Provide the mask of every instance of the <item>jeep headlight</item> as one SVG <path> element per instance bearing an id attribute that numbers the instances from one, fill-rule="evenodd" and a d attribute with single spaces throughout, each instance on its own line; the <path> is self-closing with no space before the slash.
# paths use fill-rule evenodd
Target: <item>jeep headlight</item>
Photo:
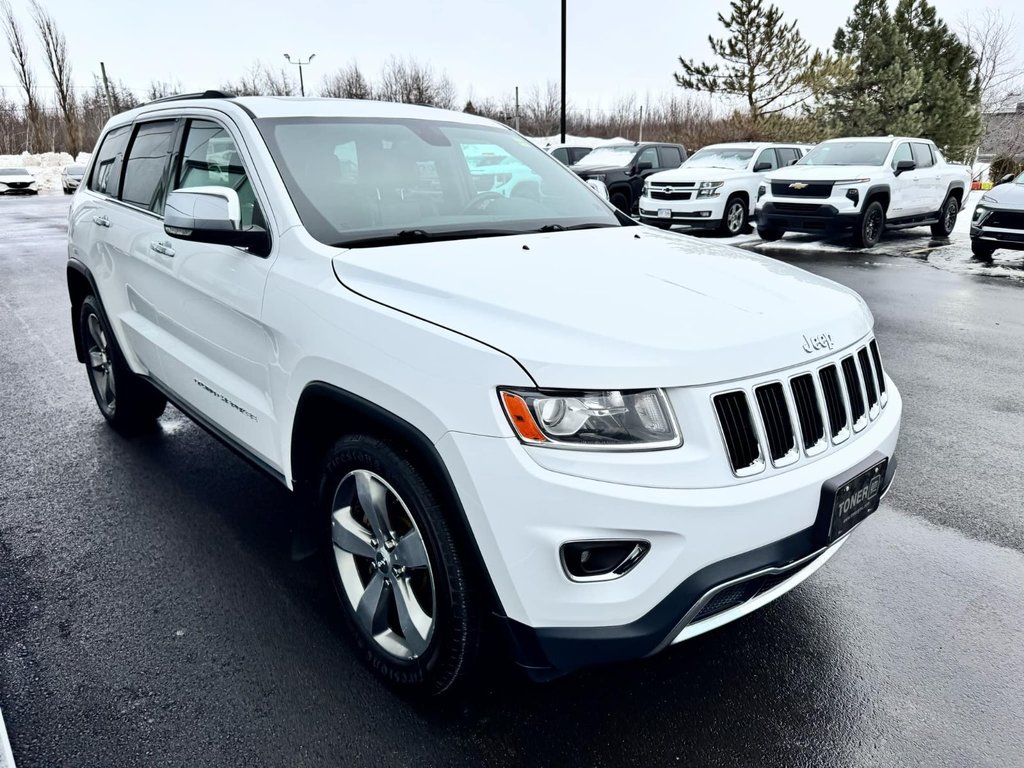
<path id="1" fill-rule="evenodd" d="M 720 194 L 720 189 L 724 184 L 724 182 L 719 181 L 717 182 L 701 182 L 698 189 L 697 196 L 699 198 L 706 198 L 715 197 Z"/>
<path id="2" fill-rule="evenodd" d="M 528 445 L 591 450 L 645 450 L 675 448 L 682 444 L 681 434 L 665 393 L 660 389 L 621 391 L 588 391 L 501 389 L 499 393 L 503 409 L 519 439 Z"/>

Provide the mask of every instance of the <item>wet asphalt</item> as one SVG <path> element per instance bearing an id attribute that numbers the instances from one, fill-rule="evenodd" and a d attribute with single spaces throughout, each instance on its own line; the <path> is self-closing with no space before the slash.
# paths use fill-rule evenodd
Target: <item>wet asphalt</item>
<path id="1" fill-rule="evenodd" d="M 426 705 L 400 698 L 376 682 L 349 650 L 327 585 L 315 560 L 292 557 L 291 496 L 169 408 L 159 432 L 129 441 L 109 431 L 94 406 L 83 369 L 74 358 L 64 275 L 66 198 L 0 200 L 0 701 L 18 766 L 378 766 L 435 765 L 1024 766 L 1024 302 L 1024 281 L 951 273 L 915 257 L 774 247 L 772 254 L 859 290 L 873 307 L 883 359 L 906 399 L 898 478 L 886 502 L 834 559 L 808 582 L 759 612 L 644 661 L 587 671 L 545 686 L 526 684 L 496 658 L 462 699 Z"/>

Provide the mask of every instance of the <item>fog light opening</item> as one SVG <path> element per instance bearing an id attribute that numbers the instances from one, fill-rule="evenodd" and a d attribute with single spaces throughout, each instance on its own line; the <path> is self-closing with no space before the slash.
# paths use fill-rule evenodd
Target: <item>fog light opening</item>
<path id="1" fill-rule="evenodd" d="M 587 581 L 610 580 L 622 577 L 634 568 L 646 555 L 650 549 L 650 542 L 635 540 L 598 540 L 590 541 L 567 542 L 560 547 L 560 554 L 563 567 L 568 577 L 574 581 Z"/>

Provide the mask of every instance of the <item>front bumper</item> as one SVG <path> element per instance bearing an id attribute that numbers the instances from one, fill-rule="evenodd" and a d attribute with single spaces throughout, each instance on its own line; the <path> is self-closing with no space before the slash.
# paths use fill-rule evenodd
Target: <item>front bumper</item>
<path id="1" fill-rule="evenodd" d="M 1024 250 L 1024 231 L 1001 228 L 978 226 L 972 223 L 970 230 L 970 236 L 972 240 L 979 240 L 997 248 L 1013 250 Z"/>
<path id="2" fill-rule="evenodd" d="M 0 195 L 9 195 L 13 196 L 18 195 L 34 195 L 38 194 L 38 189 L 35 187 L 11 187 L 1 184 L 0 185 Z"/>
<path id="3" fill-rule="evenodd" d="M 834 234 L 852 229 L 859 220 L 859 212 L 841 211 L 832 204 L 804 202 L 781 202 L 769 201 L 761 204 L 757 211 L 757 220 L 759 228 L 780 230 L 791 232 Z"/>
<path id="4" fill-rule="evenodd" d="M 724 216 L 725 199 L 721 197 L 684 200 L 659 200 L 644 196 L 639 200 L 639 214 L 642 222 L 651 224 L 667 222 L 701 228 L 715 228 L 719 226 Z M 659 216 L 659 210 L 671 210 L 671 220 Z"/>
<path id="5" fill-rule="evenodd" d="M 538 679 L 550 678 L 592 664 L 631 659 L 653 654 L 672 642 L 720 625 L 789 590 L 832 555 L 813 536 L 824 482 L 878 455 L 891 458 L 886 484 L 891 481 L 902 406 L 897 388 L 889 382 L 889 402 L 868 430 L 846 444 L 804 464 L 751 481 L 710 488 L 660 488 L 598 480 L 543 468 L 517 440 L 448 432 L 436 445 L 451 475 L 500 604 L 501 616 L 519 663 Z M 563 542 L 601 539 L 650 541 L 649 554 L 627 575 L 611 581 L 574 583 L 565 575 L 558 553 Z M 689 613 L 707 592 L 719 585 L 767 568 L 784 568 L 813 556 L 798 572 L 756 595 L 749 603 L 700 623 Z M 631 455 L 622 462 L 664 462 L 666 451 Z"/>

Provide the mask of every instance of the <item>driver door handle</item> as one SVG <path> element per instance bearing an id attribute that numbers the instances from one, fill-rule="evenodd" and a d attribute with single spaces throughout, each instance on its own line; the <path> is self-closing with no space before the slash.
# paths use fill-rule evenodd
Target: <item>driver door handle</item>
<path id="1" fill-rule="evenodd" d="M 171 257 L 175 256 L 175 252 L 168 242 L 150 242 L 150 249 L 165 256 Z"/>
<path id="2" fill-rule="evenodd" d="M 93 221 L 96 225 L 107 228 L 111 226 L 110 220 L 105 216 L 100 216 L 98 215 L 93 217 Z"/>

